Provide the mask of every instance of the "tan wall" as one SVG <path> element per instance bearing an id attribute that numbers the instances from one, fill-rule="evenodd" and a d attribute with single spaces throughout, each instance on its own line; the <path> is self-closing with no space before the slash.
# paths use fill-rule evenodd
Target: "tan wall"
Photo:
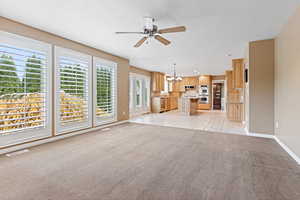
<path id="1" fill-rule="evenodd" d="M 77 42 L 66 39 L 50 33 L 42 31 L 26 25 L 1 17 L 0 18 L 0 30 L 20 35 L 59 46 L 81 52 L 87 54 L 116 62 L 118 65 L 117 83 L 118 83 L 117 91 L 118 99 L 118 120 L 127 120 L 129 117 L 129 107 L 128 88 L 129 80 L 128 82 L 129 72 L 129 60 L 124 58 L 113 55 L 97 49 L 84 45 Z"/>
<path id="2" fill-rule="evenodd" d="M 266 40 L 250 42 L 249 47 L 249 131 L 253 133 L 257 133 L 274 134 L 274 67 L 275 63 L 274 52 L 274 40 L 273 39 L 269 40 Z"/>
<path id="3" fill-rule="evenodd" d="M 275 86 L 275 121 L 278 121 L 278 128 L 275 129 L 275 135 L 295 153 L 300 157 L 300 135 L 299 130 L 300 116 L 299 118 L 300 110 L 300 106 L 299 102 L 300 98 L 300 8 L 298 8 L 297 12 L 290 18 L 288 23 L 283 28 L 281 32 L 276 39 L 275 49 L 276 49 Z"/>
<path id="4" fill-rule="evenodd" d="M 145 70 L 134 66 L 130 66 L 129 71 L 133 73 L 139 74 L 151 77 L 151 71 Z"/>

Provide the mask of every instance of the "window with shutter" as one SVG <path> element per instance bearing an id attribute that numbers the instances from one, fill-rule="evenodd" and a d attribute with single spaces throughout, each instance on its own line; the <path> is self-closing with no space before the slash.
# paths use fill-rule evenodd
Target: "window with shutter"
<path id="1" fill-rule="evenodd" d="M 116 73 L 117 67 L 116 63 L 111 62 L 98 58 L 94 58 L 94 84 L 95 88 L 94 93 L 94 113 L 95 113 L 94 117 L 95 121 L 94 120 L 95 125 L 98 125 L 114 121 L 116 120 Z"/>
<path id="2" fill-rule="evenodd" d="M 49 66 L 51 66 L 51 45 L 40 42 L 23 37 L 8 33 L 0 32 L 0 134 L 1 138 L 0 142 L 0 146 L 4 146 L 18 143 L 51 135 L 51 115 L 50 102 L 51 80 L 51 71 Z"/>
<path id="3" fill-rule="evenodd" d="M 57 133 L 61 133 L 87 128 L 92 126 L 91 97 L 92 93 L 91 86 L 91 56 L 79 53 L 71 50 L 58 47 L 55 47 L 56 61 L 56 113 Z"/>

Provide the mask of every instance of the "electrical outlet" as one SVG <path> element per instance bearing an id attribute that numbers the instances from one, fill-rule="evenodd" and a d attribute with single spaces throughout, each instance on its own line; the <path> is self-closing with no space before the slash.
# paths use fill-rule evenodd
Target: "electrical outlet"
<path id="1" fill-rule="evenodd" d="M 124 110 L 122 114 L 125 115 L 126 113 Z"/>
<path id="2" fill-rule="evenodd" d="M 279 122 L 277 120 L 275 123 L 275 128 L 277 128 L 278 130 L 279 126 Z"/>

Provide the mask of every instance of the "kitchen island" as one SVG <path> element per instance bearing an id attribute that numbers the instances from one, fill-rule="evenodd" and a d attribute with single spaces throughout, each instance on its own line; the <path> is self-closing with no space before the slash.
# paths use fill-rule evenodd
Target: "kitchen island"
<path id="1" fill-rule="evenodd" d="M 187 115 L 196 115 L 197 113 L 199 98 L 200 97 L 182 97 L 181 100 L 180 111 L 186 114 Z"/>

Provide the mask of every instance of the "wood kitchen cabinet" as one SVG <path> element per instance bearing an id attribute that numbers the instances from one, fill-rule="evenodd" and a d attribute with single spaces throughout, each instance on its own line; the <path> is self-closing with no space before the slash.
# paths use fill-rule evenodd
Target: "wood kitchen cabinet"
<path id="1" fill-rule="evenodd" d="M 234 59 L 233 61 L 232 59 L 232 64 L 233 70 L 227 71 L 226 72 L 227 93 L 227 117 L 229 120 L 242 122 L 244 118 L 244 107 L 243 98 L 244 78 L 243 76 L 244 72 L 243 59 Z"/>
<path id="2" fill-rule="evenodd" d="M 243 121 L 243 112 L 244 114 L 243 107 L 244 109 L 243 103 L 228 103 L 227 106 L 227 118 L 230 120 L 235 121 L 239 121 L 239 122 Z"/>
<path id="3" fill-rule="evenodd" d="M 229 70 L 227 71 L 226 72 L 226 78 L 227 90 L 229 91 L 234 89 L 233 76 L 233 71 Z"/>
<path id="4" fill-rule="evenodd" d="M 170 99 L 170 110 L 174 110 L 178 108 L 178 97 L 169 97 Z"/>
<path id="5" fill-rule="evenodd" d="M 231 71 L 226 71 L 226 75 L 227 89 L 227 102 L 232 103 L 239 103 L 240 101 L 241 91 L 235 88 L 234 85 L 234 78 L 233 73 L 235 72 Z"/>
<path id="6" fill-rule="evenodd" d="M 187 79 L 184 77 L 183 77 L 179 84 L 179 90 L 180 92 L 184 92 L 185 90 L 185 85 L 187 85 Z"/>
<path id="7" fill-rule="evenodd" d="M 179 81 L 172 81 L 168 83 L 169 85 L 169 92 L 180 92 L 181 82 Z"/>
<path id="8" fill-rule="evenodd" d="M 159 92 L 164 90 L 164 81 L 165 75 L 163 73 L 157 72 L 152 72 L 152 91 L 155 92 Z"/>
<path id="9" fill-rule="evenodd" d="M 211 85 L 211 76 L 209 75 L 202 75 L 200 76 L 199 77 L 199 83 L 198 81 L 199 85 Z"/>
<path id="10" fill-rule="evenodd" d="M 168 111 L 173 110 L 178 108 L 178 98 L 176 97 L 163 96 L 159 96 L 157 97 L 153 97 L 152 100 L 152 112 L 155 113 L 159 113 Z"/>
<path id="11" fill-rule="evenodd" d="M 185 86 L 195 86 L 195 88 L 198 84 L 198 77 L 183 77 L 181 81 L 179 81 L 177 87 L 179 87 L 179 91 L 182 92 L 186 91 L 185 90 Z"/>
<path id="12" fill-rule="evenodd" d="M 186 85 L 197 86 L 198 84 L 198 77 L 185 77 L 186 81 Z"/>
<path id="13" fill-rule="evenodd" d="M 239 89 L 244 88 L 244 72 L 243 59 L 234 59 L 232 60 L 233 72 L 233 86 L 235 89 Z"/>
<path id="14" fill-rule="evenodd" d="M 181 84 L 180 81 L 176 81 L 172 83 L 173 85 L 173 91 L 176 92 L 180 92 L 180 88 Z"/>
<path id="15" fill-rule="evenodd" d="M 198 104 L 198 108 L 196 109 L 201 110 L 210 110 L 211 108 L 211 104 Z"/>

